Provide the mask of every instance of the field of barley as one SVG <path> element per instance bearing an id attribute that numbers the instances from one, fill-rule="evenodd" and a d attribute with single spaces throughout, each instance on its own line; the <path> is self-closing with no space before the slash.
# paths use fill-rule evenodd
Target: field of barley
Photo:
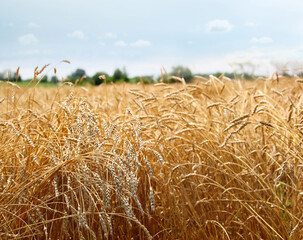
<path id="1" fill-rule="evenodd" d="M 176 78 L 177 83 L 172 84 L 158 83 L 149 85 L 113 84 L 103 84 L 98 87 L 80 87 L 69 84 L 50 88 L 32 87 L 28 88 L 5 82 L 0 83 L 0 239 L 202 239 L 303 239 L 303 233 L 303 85 L 303 80 L 296 77 L 288 78 L 275 75 L 268 78 L 259 78 L 254 81 L 234 80 L 224 77 L 196 78 L 193 83 L 186 83 L 181 79 Z"/>

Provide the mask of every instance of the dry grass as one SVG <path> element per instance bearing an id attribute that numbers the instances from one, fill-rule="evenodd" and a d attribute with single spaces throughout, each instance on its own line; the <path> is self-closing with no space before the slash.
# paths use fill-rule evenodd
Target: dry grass
<path id="1" fill-rule="evenodd" d="M 65 86 L 57 88 L 19 88 L 13 84 L 2 83 L 0 89 L 0 239 L 171 239 L 302 239 L 303 180 L 302 175 L 303 159 L 302 140 L 303 130 L 302 83 L 296 79 L 259 79 L 253 82 L 211 77 L 209 81 L 202 79 L 193 84 L 156 84 L 151 86 L 111 85 L 88 88 Z"/>

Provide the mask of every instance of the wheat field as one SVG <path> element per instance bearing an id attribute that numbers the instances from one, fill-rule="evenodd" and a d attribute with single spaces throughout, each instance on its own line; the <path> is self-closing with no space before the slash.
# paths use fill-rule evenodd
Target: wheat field
<path id="1" fill-rule="evenodd" d="M 274 75 L 268 78 L 259 78 L 254 81 L 233 80 L 223 77 L 197 78 L 193 83 L 187 84 L 181 79 L 176 78 L 180 83 L 171 84 L 157 83 L 152 85 L 104 84 L 98 87 L 80 87 L 69 84 L 51 88 L 32 87 L 19 87 L 12 83 L 1 82 L 0 90 L 0 239 L 303 239 L 303 205 L 303 111 L 302 80 L 297 78 L 286 78 Z"/>

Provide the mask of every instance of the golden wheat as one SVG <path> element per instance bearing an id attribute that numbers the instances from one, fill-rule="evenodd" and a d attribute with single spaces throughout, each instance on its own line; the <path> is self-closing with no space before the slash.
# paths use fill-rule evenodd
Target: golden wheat
<path id="1" fill-rule="evenodd" d="M 303 238 L 302 223 L 303 154 L 302 145 L 303 106 L 302 89 L 298 78 L 292 79 L 274 76 L 250 82 L 222 77 L 198 78 L 190 85 L 180 78 L 174 77 L 178 84 L 132 85 L 125 84 L 83 88 L 68 84 L 51 88 L 20 88 L 13 83 L 0 83 L 0 214 L 0 239 L 197 239 L 299 239 Z M 34 82 L 47 66 L 39 70 L 35 69 Z"/>

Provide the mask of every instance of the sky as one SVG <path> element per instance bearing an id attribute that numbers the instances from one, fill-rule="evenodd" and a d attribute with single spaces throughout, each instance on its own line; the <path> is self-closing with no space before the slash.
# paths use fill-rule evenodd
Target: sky
<path id="1" fill-rule="evenodd" d="M 182 65 L 189 67 L 193 73 L 234 72 L 245 71 L 251 73 L 269 75 L 275 71 L 285 67 L 295 73 L 296 69 L 303 66 L 303 0 L 211 0 L 113 0 L 109 1 L 99 0 L 46 0 L 0 0 L 0 72 L 9 70 L 14 71 L 20 66 L 20 73 L 23 78 L 33 77 L 35 67 L 50 64 L 49 71 L 56 67 L 58 75 L 65 77 L 77 68 L 85 69 L 88 76 L 98 71 L 104 71 L 110 74 L 117 68 L 125 68 L 130 76 L 141 75 L 159 75 L 162 66 L 169 72 L 173 66 Z M 69 60 L 71 64 L 59 62 L 64 59 Z"/>

